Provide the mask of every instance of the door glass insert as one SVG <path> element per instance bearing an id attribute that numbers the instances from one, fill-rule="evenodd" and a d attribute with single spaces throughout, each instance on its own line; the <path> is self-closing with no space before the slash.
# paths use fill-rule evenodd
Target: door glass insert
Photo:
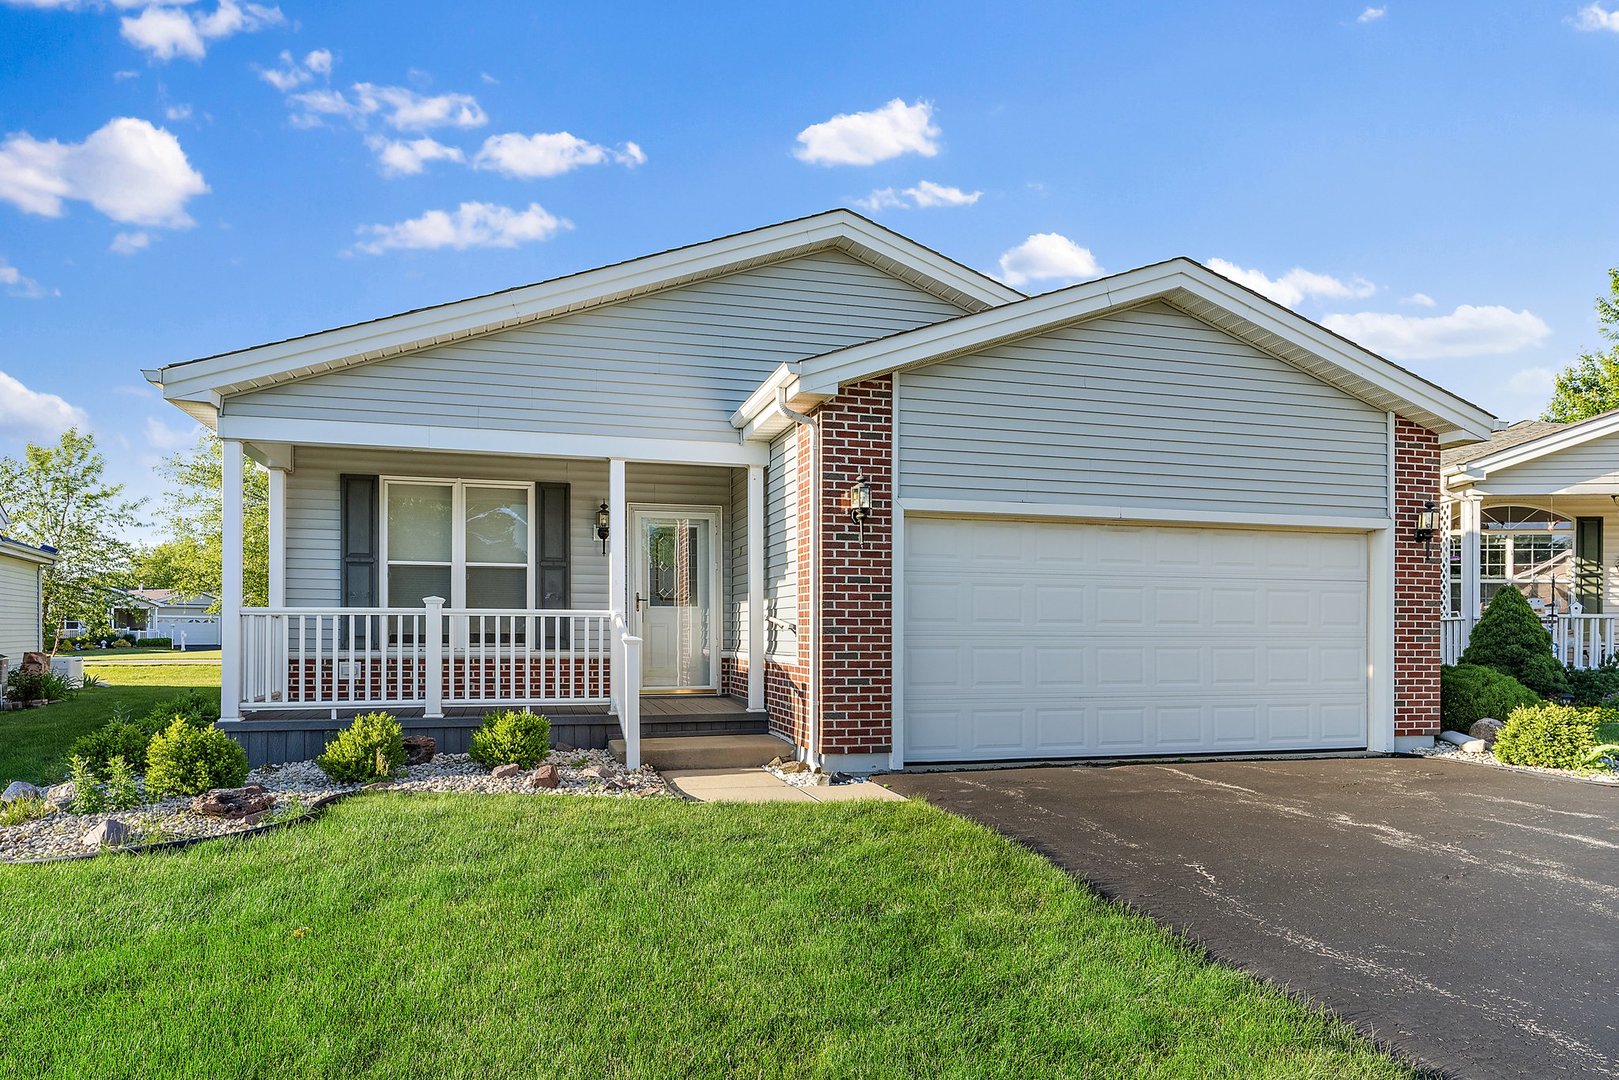
<path id="1" fill-rule="evenodd" d="M 712 688 L 715 660 L 710 647 L 710 622 L 712 615 L 713 524 L 708 518 L 649 515 L 640 517 L 639 542 L 640 581 L 638 587 L 643 655 L 643 687 L 649 691 Z"/>

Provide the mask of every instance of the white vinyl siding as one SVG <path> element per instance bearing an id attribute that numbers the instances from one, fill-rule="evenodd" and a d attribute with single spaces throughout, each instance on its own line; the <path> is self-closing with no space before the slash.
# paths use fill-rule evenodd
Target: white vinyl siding
<path id="1" fill-rule="evenodd" d="M 41 648 L 41 611 L 40 568 L 38 564 L 9 557 L 0 552 L 0 654 L 9 658 L 15 671 L 24 652 L 37 651 Z"/>
<path id="2" fill-rule="evenodd" d="M 595 535 L 595 513 L 608 494 L 608 463 L 604 460 L 577 460 L 300 448 L 287 484 L 287 595 L 289 607 L 333 607 L 341 605 L 339 581 L 339 476 L 345 473 L 479 480 L 569 483 L 570 487 L 570 604 L 577 609 L 608 608 L 607 560 Z M 730 499 L 730 470 L 724 468 L 629 463 L 626 480 L 628 502 L 728 507 Z M 611 528 L 627 528 L 629 523 L 614 521 Z"/>
<path id="3" fill-rule="evenodd" d="M 1388 512 L 1387 414 L 1164 303 L 1154 303 L 909 372 L 899 380 L 901 498 L 1041 504 L 1098 503 L 1112 506 L 1349 517 L 1384 518 Z"/>
<path id="4" fill-rule="evenodd" d="M 1511 467 L 1492 470 L 1476 488 L 1490 495 L 1571 495 L 1590 494 L 1604 496 L 1619 487 L 1619 434 L 1599 438 Z"/>
<path id="5" fill-rule="evenodd" d="M 731 469 L 730 474 L 730 502 L 725 524 L 726 554 L 726 620 L 722 651 L 733 656 L 747 651 L 748 593 L 747 558 L 747 469 Z"/>
<path id="6" fill-rule="evenodd" d="M 771 441 L 766 477 L 766 524 L 765 569 L 766 616 L 797 626 L 798 617 L 797 548 L 798 537 L 797 518 L 798 480 L 797 476 L 798 432 L 795 426 Z M 789 661 L 797 656 L 797 634 L 767 620 L 766 629 L 768 657 Z"/>
<path id="7" fill-rule="evenodd" d="M 843 253 L 823 252 L 527 326 L 231 397 L 223 406 L 227 415 L 406 424 L 588 435 L 649 435 L 669 439 L 736 439 L 728 417 L 778 365 L 960 315 L 962 310 Z"/>

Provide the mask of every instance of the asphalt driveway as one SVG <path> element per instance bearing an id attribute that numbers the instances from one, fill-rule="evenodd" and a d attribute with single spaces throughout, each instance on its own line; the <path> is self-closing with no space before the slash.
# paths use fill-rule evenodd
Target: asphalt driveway
<path id="1" fill-rule="evenodd" d="M 982 822 L 1037 850 L 1108 896 L 1128 903 L 1204 945 L 1220 959 L 1304 994 L 1423 1065 L 1459 1076 L 1500 1077 L 1593 1075 L 1619 1077 L 1619 788 L 1421 759 L 1385 758 L 1028 768 L 904 774 L 885 778 L 894 789 Z"/>

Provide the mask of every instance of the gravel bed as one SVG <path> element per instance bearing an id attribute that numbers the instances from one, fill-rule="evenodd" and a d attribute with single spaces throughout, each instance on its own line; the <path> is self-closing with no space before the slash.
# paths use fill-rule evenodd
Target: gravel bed
<path id="1" fill-rule="evenodd" d="M 253 769 L 246 782 L 261 784 L 276 797 L 276 806 L 264 820 L 253 824 L 194 813 L 190 797 L 164 799 L 130 811 L 82 815 L 61 811 L 14 826 L 0 826 L 0 862 L 33 860 L 86 853 L 85 835 L 110 817 L 133 829 L 135 846 L 240 833 L 263 824 L 300 816 L 312 801 L 325 796 L 362 790 L 362 785 L 333 782 L 311 760 Z M 615 797 L 652 797 L 673 795 L 665 780 L 652 767 L 630 770 L 602 750 L 574 750 L 551 753 L 546 762 L 557 767 L 560 784 L 554 789 L 534 786 L 529 782 L 534 770 L 521 770 L 514 776 L 498 780 L 464 754 L 440 754 L 427 764 L 403 768 L 395 780 L 371 786 L 385 790 L 447 792 L 473 794 L 580 795 Z"/>
<path id="2" fill-rule="evenodd" d="M 1420 748 L 1413 751 L 1416 755 L 1515 771 L 1519 771 L 1602 784 L 1619 784 L 1619 772 L 1604 770 L 1575 771 L 1520 765 L 1511 765 L 1498 761 L 1490 752 L 1478 753 L 1465 752 L 1455 744 L 1441 742 L 1432 748 Z"/>

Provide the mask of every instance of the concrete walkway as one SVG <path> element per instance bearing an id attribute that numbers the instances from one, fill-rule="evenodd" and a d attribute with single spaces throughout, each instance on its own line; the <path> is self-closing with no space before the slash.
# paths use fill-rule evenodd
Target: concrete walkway
<path id="1" fill-rule="evenodd" d="M 802 788 L 788 784 L 761 767 L 718 769 L 673 769 L 661 771 L 664 778 L 678 790 L 697 801 L 710 802 L 796 802 L 815 803 L 871 800 L 880 801 L 903 801 L 903 796 L 873 781 L 862 781 L 846 784 Z"/>

